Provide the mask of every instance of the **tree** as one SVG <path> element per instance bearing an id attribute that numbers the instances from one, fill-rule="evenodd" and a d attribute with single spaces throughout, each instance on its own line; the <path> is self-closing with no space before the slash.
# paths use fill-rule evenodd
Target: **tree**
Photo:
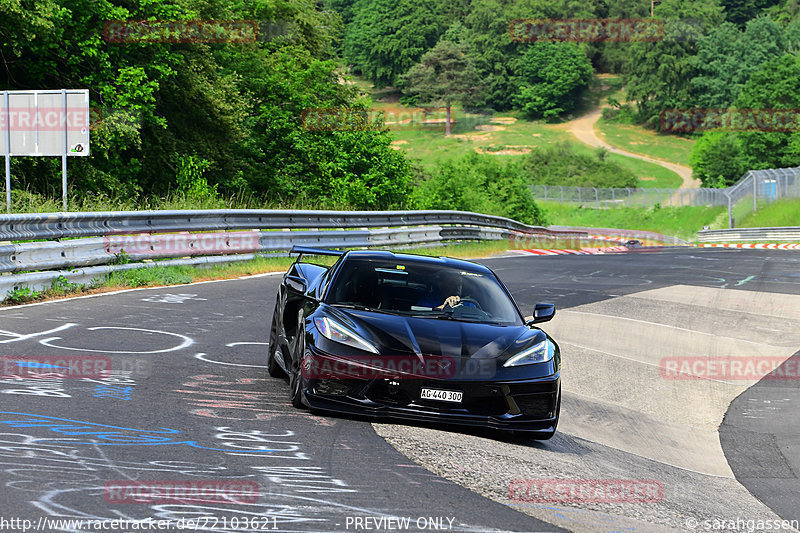
<path id="1" fill-rule="evenodd" d="M 412 67 L 402 79 L 403 92 L 407 95 L 416 97 L 422 102 L 446 106 L 446 136 L 451 135 L 451 104 L 455 102 L 462 103 L 468 100 L 475 90 L 478 80 L 475 68 L 471 60 L 466 54 L 466 46 L 442 39 L 429 51 L 424 54 L 420 62 Z"/>
<path id="2" fill-rule="evenodd" d="M 684 108 L 693 106 L 690 82 L 697 72 L 691 57 L 696 54 L 697 41 L 706 29 L 716 26 L 723 21 L 722 8 L 717 0 L 664 0 L 654 8 L 656 17 L 665 19 L 663 39 L 653 42 L 635 42 L 630 45 L 625 77 L 628 100 L 636 101 L 640 116 L 648 123 L 657 127 L 660 113 L 667 108 Z"/>
<path id="3" fill-rule="evenodd" d="M 765 62 L 781 55 L 787 49 L 784 34 L 780 26 L 765 16 L 748 21 L 744 32 L 740 31 L 734 24 L 727 22 L 712 30 L 710 34 L 698 40 L 697 55 L 691 58 L 691 63 L 698 73 L 691 81 L 693 99 L 702 107 L 725 108 L 733 103 L 750 75 Z"/>
<path id="4" fill-rule="evenodd" d="M 786 54 L 762 65 L 760 69 L 752 74 L 740 93 L 735 103 L 735 108 L 746 109 L 778 109 L 793 110 L 800 109 L 800 57 L 793 54 Z M 783 132 L 748 131 L 738 134 L 742 142 L 747 163 L 750 169 L 761 169 L 800 165 L 800 160 L 794 148 L 798 143 L 797 120 L 791 131 Z"/>
<path id="5" fill-rule="evenodd" d="M 516 70 L 519 74 L 516 80 L 518 88 L 514 98 L 514 104 L 530 116 L 535 117 L 553 118 L 565 112 L 570 111 L 576 106 L 581 91 L 588 87 L 593 71 L 590 61 L 579 47 L 572 43 L 550 42 L 536 42 L 531 44 L 518 61 Z"/>
<path id="6" fill-rule="evenodd" d="M 704 133 L 700 140 L 694 146 L 690 155 L 690 161 L 693 171 L 693 177 L 700 179 L 704 187 L 727 187 L 736 182 L 748 169 L 742 143 L 736 132 L 719 132 L 713 131 Z"/>
<path id="7" fill-rule="evenodd" d="M 693 149 L 690 159 L 695 174 L 706 186 L 722 186 L 731 184 L 747 170 L 776 168 L 800 165 L 800 134 L 796 131 L 798 123 L 797 118 L 785 131 L 769 131 L 770 125 L 758 131 L 763 126 L 750 122 L 751 130 L 734 132 L 716 131 L 706 131 Z M 747 80 L 734 104 L 732 112 L 752 110 L 795 110 L 800 108 L 800 59 L 792 54 L 786 54 L 765 63 Z M 745 121 L 741 121 L 743 126 L 749 126 Z"/>
<path id="8" fill-rule="evenodd" d="M 742 28 L 748 21 L 757 17 L 766 10 L 780 3 L 780 0 L 721 0 L 721 3 L 725 9 L 726 20 Z"/>
<path id="9" fill-rule="evenodd" d="M 379 87 L 397 85 L 401 75 L 418 62 L 424 53 L 434 46 L 450 23 L 443 12 L 441 3 L 424 0 L 356 0 L 352 7 L 353 19 L 346 29 L 343 44 L 344 58 L 353 68 L 355 72 L 360 73 Z"/>

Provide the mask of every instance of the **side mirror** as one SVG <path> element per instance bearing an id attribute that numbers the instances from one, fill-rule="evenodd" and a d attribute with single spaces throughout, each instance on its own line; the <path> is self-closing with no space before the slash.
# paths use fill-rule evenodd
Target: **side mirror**
<path id="1" fill-rule="evenodd" d="M 284 280 L 287 287 L 290 291 L 301 294 L 305 293 L 307 289 L 307 281 L 303 278 L 299 276 L 287 275 Z"/>
<path id="2" fill-rule="evenodd" d="M 537 303 L 534 307 L 533 315 L 533 319 L 528 322 L 528 324 L 532 324 L 544 322 L 551 320 L 555 316 L 556 310 L 555 305 L 547 303 Z"/>

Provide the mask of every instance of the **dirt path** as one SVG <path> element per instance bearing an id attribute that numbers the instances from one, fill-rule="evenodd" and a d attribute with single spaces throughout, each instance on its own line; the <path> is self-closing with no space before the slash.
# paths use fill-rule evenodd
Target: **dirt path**
<path id="1" fill-rule="evenodd" d="M 609 144 L 599 137 L 595 131 L 594 126 L 601 116 L 601 109 L 595 109 L 587 114 L 564 124 L 571 133 L 581 142 L 593 147 L 602 147 L 613 153 L 642 160 L 659 165 L 672 171 L 679 175 L 682 179 L 682 184 L 680 188 L 685 189 L 696 188 L 700 187 L 700 181 L 692 178 L 692 169 L 686 166 L 657 159 L 647 156 L 626 151 Z"/>

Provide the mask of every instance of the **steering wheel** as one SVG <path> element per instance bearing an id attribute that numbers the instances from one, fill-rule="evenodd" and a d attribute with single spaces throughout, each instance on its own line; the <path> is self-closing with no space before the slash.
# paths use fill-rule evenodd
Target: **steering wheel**
<path id="1" fill-rule="evenodd" d="M 460 298 L 459 302 L 453 307 L 457 307 L 461 306 L 465 303 L 469 303 L 473 304 L 476 308 L 482 311 L 484 311 L 483 310 L 479 302 L 473 298 L 467 297 L 463 297 L 465 298 Z"/>

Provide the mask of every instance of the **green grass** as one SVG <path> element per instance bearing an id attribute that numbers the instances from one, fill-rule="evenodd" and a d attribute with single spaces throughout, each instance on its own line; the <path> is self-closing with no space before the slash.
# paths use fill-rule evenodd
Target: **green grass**
<path id="1" fill-rule="evenodd" d="M 643 154 L 654 158 L 676 163 L 690 167 L 689 156 L 695 141 L 672 135 L 660 134 L 639 126 L 612 122 L 601 118 L 596 125 L 597 134 L 611 145 L 633 153 Z"/>
<path id="2" fill-rule="evenodd" d="M 284 201 L 278 198 L 264 198 L 251 194 L 246 194 L 200 199 L 181 193 L 174 192 L 163 196 L 153 196 L 141 198 L 125 197 L 112 197 L 99 193 L 72 195 L 68 196 L 68 210 L 72 212 L 95 211 L 172 210 L 197 209 L 325 209 L 324 199 L 294 198 L 288 201 Z M 12 189 L 12 213 L 59 212 L 63 210 L 61 197 L 48 197 L 27 191 Z"/>
<path id="3" fill-rule="evenodd" d="M 673 171 L 653 163 L 608 152 L 606 156 L 608 159 L 617 163 L 634 173 L 639 180 L 638 187 L 645 188 L 679 188 L 682 182 L 681 177 Z M 573 142 L 576 151 L 589 154 L 597 154 L 597 149 L 583 144 Z"/>
<path id="4" fill-rule="evenodd" d="M 743 200 L 743 205 L 734 211 L 734 215 L 736 219 L 735 227 L 768 227 L 791 226 L 800 226 L 800 199 L 786 199 L 774 202 L 770 204 L 766 203 L 759 204 L 758 209 L 754 214 L 752 211 L 752 198 Z"/>
<path id="5" fill-rule="evenodd" d="M 647 230 L 678 237 L 688 241 L 696 241 L 697 231 L 710 224 L 722 215 L 727 216 L 724 207 L 689 207 L 635 208 L 622 207 L 611 209 L 596 209 L 576 206 L 568 204 L 538 202 L 545 210 L 550 224 L 558 225 Z"/>

